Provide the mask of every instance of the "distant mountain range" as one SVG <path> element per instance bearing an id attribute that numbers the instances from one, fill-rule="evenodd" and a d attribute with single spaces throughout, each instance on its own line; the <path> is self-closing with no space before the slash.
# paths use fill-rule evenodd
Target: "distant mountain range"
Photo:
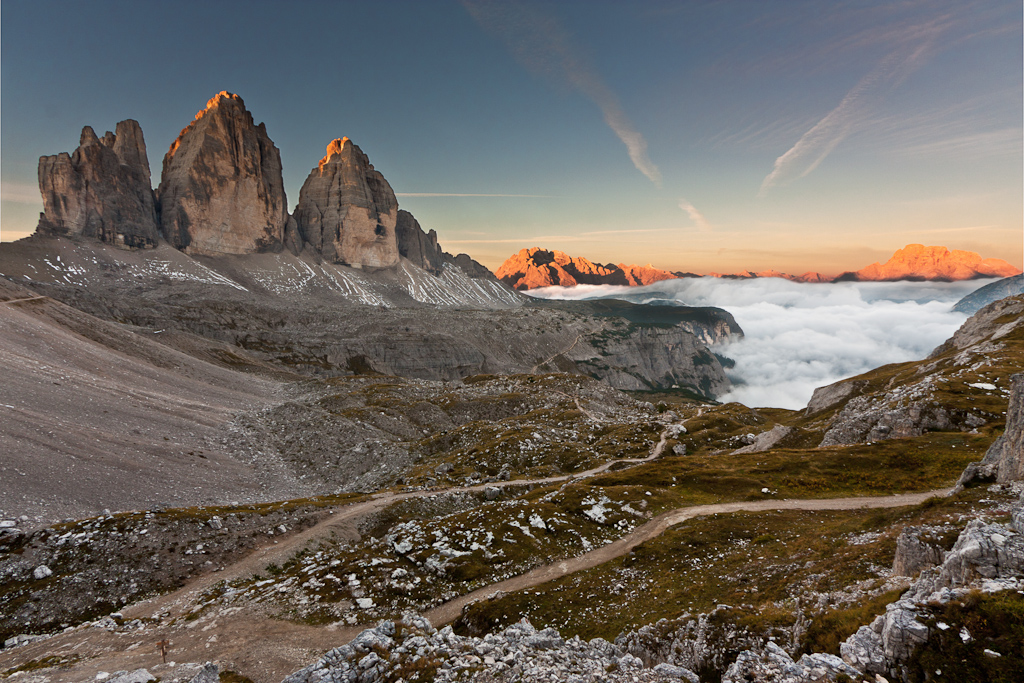
<path id="1" fill-rule="evenodd" d="M 996 277 L 1002 278 L 1018 275 L 1021 271 L 1003 260 L 991 258 L 983 259 L 977 253 L 912 243 L 899 250 L 884 264 L 874 263 L 862 269 L 831 277 L 815 272 L 793 275 L 774 270 L 748 271 L 726 274 L 711 272 L 705 276 L 738 279 L 777 277 L 799 282 L 882 281 L 910 280 L 915 281 L 950 281 Z M 507 259 L 496 271 L 497 277 L 514 289 L 523 290 L 551 286 L 574 286 L 580 284 L 601 284 L 638 286 L 669 279 L 702 276 L 694 273 L 662 270 L 649 265 L 599 264 L 582 257 L 574 257 L 557 250 L 550 251 L 535 247 L 522 250 Z"/>

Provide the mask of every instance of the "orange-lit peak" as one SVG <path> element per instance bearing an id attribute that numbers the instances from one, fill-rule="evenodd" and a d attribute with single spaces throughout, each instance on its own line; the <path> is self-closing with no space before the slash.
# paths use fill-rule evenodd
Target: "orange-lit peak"
<path id="1" fill-rule="evenodd" d="M 208 100 L 205 108 L 199 111 L 195 116 L 194 121 L 200 120 L 207 112 L 220 104 L 222 100 L 226 99 L 231 100 L 237 100 L 241 105 L 242 101 L 239 95 L 225 91 L 221 91 Z"/>
<path id="2" fill-rule="evenodd" d="M 322 173 L 323 168 L 329 161 L 331 157 L 342 154 L 346 144 L 351 144 L 349 137 L 342 137 L 331 141 L 326 148 L 326 155 L 319 161 L 319 169 Z"/>

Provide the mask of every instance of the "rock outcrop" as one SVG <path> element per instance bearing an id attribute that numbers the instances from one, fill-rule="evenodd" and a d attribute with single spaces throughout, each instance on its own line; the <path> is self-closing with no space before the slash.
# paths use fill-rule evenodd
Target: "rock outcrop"
<path id="1" fill-rule="evenodd" d="M 953 281 L 989 277 L 1003 278 L 1019 274 L 1020 270 L 1000 259 L 982 259 L 978 253 L 959 250 L 951 251 L 943 246 L 926 246 L 918 244 L 911 244 L 899 250 L 884 264 L 874 263 L 860 270 L 843 274 L 836 280 L 871 281 L 920 280 L 939 281 Z"/>
<path id="2" fill-rule="evenodd" d="M 698 683 L 698 676 L 684 667 L 667 664 L 647 668 L 641 660 L 600 637 L 586 642 L 578 637 L 566 640 L 553 628 L 537 630 L 525 619 L 501 631 L 481 638 L 458 636 L 449 625 L 438 631 L 423 617 L 407 614 L 398 622 L 384 621 L 374 628 L 365 630 L 349 643 L 331 650 L 315 663 L 285 678 L 284 683 L 320 683 L 335 682 L 382 683 L 395 680 L 473 681 L 490 682 L 547 683 L 567 681 L 605 681 L 609 683 Z"/>
<path id="3" fill-rule="evenodd" d="M 1024 582 L 1024 501 L 1018 500 L 1012 511 L 1012 526 L 989 524 L 981 519 L 972 520 L 961 533 L 951 551 L 947 553 L 941 565 L 923 571 L 920 577 L 897 602 L 889 604 L 884 615 L 878 616 L 869 626 L 863 626 L 840 646 L 842 656 L 847 663 L 862 671 L 878 674 L 897 673 L 916 648 L 928 641 L 932 634 L 928 625 L 922 621 L 928 605 L 943 604 L 966 597 L 972 590 L 986 593 L 1020 589 Z"/>
<path id="4" fill-rule="evenodd" d="M 1024 372 L 1011 376 L 1011 388 L 1007 412 L 1006 431 L 989 447 L 982 462 L 970 463 L 958 481 L 959 488 L 973 481 L 995 481 L 999 483 L 1006 483 L 1024 479 Z"/>
<path id="5" fill-rule="evenodd" d="M 498 278 L 515 289 L 521 290 L 558 285 L 563 286 L 574 286 L 578 284 L 603 284 L 637 286 L 678 277 L 673 273 L 649 266 L 596 264 L 582 257 L 572 257 L 560 251 L 549 251 L 538 248 L 530 248 L 522 250 L 505 261 L 494 273 Z"/>
<path id="6" fill-rule="evenodd" d="M 428 234 L 423 231 L 418 222 L 412 214 L 404 210 L 398 210 L 395 232 L 399 254 L 417 266 L 436 275 L 442 272 L 445 260 L 444 253 L 438 243 L 436 231 L 430 230 Z"/>
<path id="7" fill-rule="evenodd" d="M 444 261 L 453 265 L 459 268 L 470 278 L 475 279 L 489 280 L 496 283 L 499 282 L 492 272 L 467 254 L 463 253 L 453 256 L 449 253 L 445 252 L 443 254 Z"/>
<path id="8" fill-rule="evenodd" d="M 331 142 L 317 167 L 313 169 L 301 189 L 299 201 L 294 213 L 299 232 L 310 247 L 328 261 L 359 267 L 388 268 L 398 265 L 400 254 L 396 233 L 398 205 L 394 192 L 381 174 L 372 167 L 368 157 L 346 137 Z"/>
<path id="9" fill-rule="evenodd" d="M 159 236 L 148 158 L 141 128 L 134 119 L 117 123 L 116 133 L 107 132 L 103 138 L 98 138 L 91 127 L 83 128 L 79 146 L 72 155 L 66 153 L 40 157 L 38 173 L 44 208 L 37 230 L 40 234 L 93 237 L 103 242 L 127 249 L 155 247 Z"/>
<path id="10" fill-rule="evenodd" d="M 161 182 L 158 190 L 162 231 L 169 242 L 177 248 L 196 255 L 241 254 L 282 250 L 288 216 L 279 151 L 267 134 L 265 124 L 254 125 L 253 118 L 238 95 L 222 91 L 213 97 L 180 134 L 164 157 Z"/>
<path id="11" fill-rule="evenodd" d="M 871 442 L 887 439 L 920 435 L 928 431 L 968 431 L 982 426 L 994 418 L 994 413 L 981 409 L 969 395 L 949 391 L 950 383 L 959 383 L 968 392 L 1008 391 L 1006 376 L 996 377 L 978 370 L 1007 354 L 1012 355 L 1011 337 L 1024 322 L 1024 297 L 1010 297 L 993 303 L 981 309 L 961 326 L 953 336 L 933 351 L 928 359 L 893 367 L 909 373 L 901 382 L 880 383 L 868 375 L 847 379 L 815 390 L 804 414 L 822 416 L 825 427 L 821 447 Z M 993 477 L 996 470 L 977 462 L 974 471 L 965 474 L 962 484 L 971 479 Z M 830 418 L 827 411 L 836 411 Z"/>

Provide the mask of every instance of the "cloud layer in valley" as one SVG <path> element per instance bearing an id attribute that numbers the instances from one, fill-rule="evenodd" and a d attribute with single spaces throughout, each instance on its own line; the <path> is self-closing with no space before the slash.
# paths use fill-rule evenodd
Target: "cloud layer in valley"
<path id="1" fill-rule="evenodd" d="M 555 287 L 529 291 L 530 295 L 559 299 L 618 298 L 642 303 L 653 302 L 698 306 L 717 306 L 732 313 L 747 336 L 740 340 L 713 349 L 737 362 L 728 373 L 736 386 L 721 401 L 738 401 L 750 406 L 767 406 L 797 409 L 804 407 L 815 388 L 890 363 L 920 359 L 953 334 L 967 317 L 951 310 L 952 304 L 987 281 L 973 281 L 950 283 L 853 283 L 819 284 L 797 283 L 775 278 L 743 280 L 694 278 L 666 281 L 639 288 L 604 286 Z"/>

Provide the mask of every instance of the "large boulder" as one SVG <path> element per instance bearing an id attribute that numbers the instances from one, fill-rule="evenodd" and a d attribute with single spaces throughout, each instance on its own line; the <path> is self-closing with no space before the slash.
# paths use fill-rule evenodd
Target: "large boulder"
<path id="1" fill-rule="evenodd" d="M 171 244 L 187 253 L 200 255 L 239 254 L 281 250 L 288 216 L 279 151 L 267 134 L 264 124 L 254 125 L 253 118 L 238 95 L 222 91 L 213 97 L 180 134 L 164 157 L 162 179 L 158 190 L 163 234 Z"/>
<path id="2" fill-rule="evenodd" d="M 395 230 L 398 217 L 398 203 L 392 188 L 380 173 L 373 168 L 368 157 L 346 137 L 332 141 L 327 147 L 326 154 L 311 172 L 300 190 L 299 201 L 294 213 L 299 232 L 307 244 L 327 261 L 359 267 L 390 268 L 399 263 L 399 249 Z"/>
<path id="3" fill-rule="evenodd" d="M 159 234 L 148 160 L 142 131 L 137 121 L 125 120 L 117 124 L 115 133 L 107 132 L 103 138 L 98 138 L 90 126 L 83 128 L 79 147 L 70 155 L 66 153 L 40 157 L 38 171 L 39 183 L 44 207 L 37 230 L 40 234 L 93 237 L 103 242 L 127 249 L 156 247 Z"/>

